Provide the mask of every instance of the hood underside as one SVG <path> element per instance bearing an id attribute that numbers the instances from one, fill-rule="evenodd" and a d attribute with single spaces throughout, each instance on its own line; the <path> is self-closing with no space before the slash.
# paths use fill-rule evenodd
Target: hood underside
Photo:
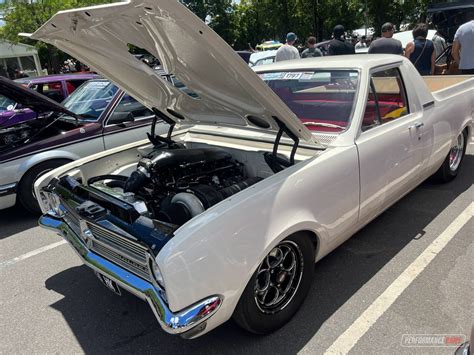
<path id="1" fill-rule="evenodd" d="M 230 46 L 202 21 L 176 0 L 132 1 L 59 12 L 30 37 L 47 42 L 72 55 L 112 81 L 147 107 L 160 110 L 176 122 L 182 121 L 194 124 L 219 125 L 244 127 L 249 126 L 277 131 L 279 127 L 274 117 L 283 123 L 293 134 L 306 141 L 314 141 L 311 133 L 279 98 L 246 64 Z M 192 97 L 170 84 L 129 52 L 130 45 L 144 49 L 160 60 L 166 72 L 177 76 L 198 97 Z"/>
<path id="2" fill-rule="evenodd" d="M 62 113 L 78 118 L 76 114 L 68 110 L 60 104 L 51 99 L 7 78 L 0 76 L 0 94 L 22 105 L 22 107 L 27 107 L 38 113 L 48 112 L 52 111 Z"/>

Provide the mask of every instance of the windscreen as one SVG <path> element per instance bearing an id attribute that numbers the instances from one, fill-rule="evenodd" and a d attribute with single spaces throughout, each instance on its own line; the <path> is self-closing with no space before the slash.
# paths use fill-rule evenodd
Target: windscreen
<path id="1" fill-rule="evenodd" d="M 16 104 L 16 102 L 2 95 L 0 95 L 0 112 L 9 111 L 13 110 L 15 108 Z"/>
<path id="2" fill-rule="evenodd" d="M 358 71 L 342 70 L 319 70 L 315 71 L 293 72 L 278 72 L 260 73 L 259 75 L 308 128 L 313 131 L 338 133 L 344 131 L 349 125 L 355 104 L 355 99 L 359 81 L 359 75 Z"/>
<path id="3" fill-rule="evenodd" d="M 107 80 L 92 80 L 83 84 L 70 95 L 63 103 L 63 104 L 68 110 L 80 115 L 84 115 L 86 120 L 94 121 L 98 119 L 104 110 L 105 110 L 116 93 L 118 89 L 116 86 Z"/>

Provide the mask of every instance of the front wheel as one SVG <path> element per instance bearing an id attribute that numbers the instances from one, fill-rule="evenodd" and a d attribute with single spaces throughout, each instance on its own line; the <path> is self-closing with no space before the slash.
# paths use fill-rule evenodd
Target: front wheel
<path id="1" fill-rule="evenodd" d="M 465 130 L 460 133 L 455 142 L 451 148 L 450 151 L 439 170 L 434 174 L 435 179 L 442 182 L 448 182 L 454 179 L 457 175 L 460 169 L 461 164 L 464 157 L 467 145 L 467 131 Z"/>
<path id="2" fill-rule="evenodd" d="M 314 273 L 315 247 L 310 237 L 306 234 L 298 233 L 287 238 L 274 247 L 260 264 L 247 285 L 240 299 L 233 316 L 237 324 L 246 330 L 258 334 L 268 334 L 280 328 L 290 320 L 302 304 L 309 291 Z"/>

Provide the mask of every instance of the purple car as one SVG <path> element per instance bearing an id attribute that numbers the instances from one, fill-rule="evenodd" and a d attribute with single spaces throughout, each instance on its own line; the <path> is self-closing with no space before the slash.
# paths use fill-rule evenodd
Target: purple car
<path id="1" fill-rule="evenodd" d="M 90 73 L 79 73 L 77 74 L 54 75 L 19 79 L 15 80 L 18 83 L 48 97 L 57 102 L 61 102 L 74 92 L 76 88 L 83 84 L 86 80 L 98 78 L 98 75 Z M 21 106 L 13 100 L 0 94 L 0 128 L 4 128 L 36 118 L 36 113 L 29 108 Z"/>

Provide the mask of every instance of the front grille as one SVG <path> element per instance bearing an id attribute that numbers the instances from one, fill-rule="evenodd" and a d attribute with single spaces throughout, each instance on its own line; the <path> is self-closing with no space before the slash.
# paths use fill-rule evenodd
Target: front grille
<path id="1" fill-rule="evenodd" d="M 87 226 L 94 237 L 94 239 L 90 248 L 95 252 L 115 263 L 123 267 L 129 271 L 149 281 L 151 281 L 150 271 L 148 265 L 148 253 L 147 249 L 139 244 L 121 236 L 107 229 L 87 221 Z"/>
<path id="2" fill-rule="evenodd" d="M 147 249 L 139 244 L 110 231 L 107 229 L 97 225 L 87 222 L 87 226 L 94 236 L 98 240 L 106 244 L 111 245 L 123 250 L 132 254 L 134 258 L 140 259 L 142 262 L 146 263 L 147 259 Z"/>
<path id="3" fill-rule="evenodd" d="M 65 208 L 64 209 L 65 214 L 63 218 L 64 220 L 73 231 L 83 240 L 83 239 L 80 227 L 80 221 L 78 216 L 76 212 L 70 207 L 67 204 L 63 203 L 60 205 Z"/>
<path id="4" fill-rule="evenodd" d="M 101 244 L 96 241 L 92 241 L 91 248 L 93 251 L 114 263 L 118 265 L 140 277 L 148 281 L 151 281 L 148 267 L 146 264 L 144 265 L 128 258 L 121 253 L 114 250 L 105 245 Z"/>
<path id="5" fill-rule="evenodd" d="M 81 227 L 81 219 L 73 207 L 69 206 L 65 201 L 61 201 L 61 206 L 65 213 L 63 219 L 68 225 L 79 237 L 87 246 L 90 250 L 95 252 L 103 257 L 142 278 L 148 281 L 152 280 L 148 262 L 148 252 L 147 248 L 109 229 L 94 223 L 85 222 L 87 229 L 89 229 L 93 236 L 92 240 L 88 243 L 85 239 Z M 119 228 L 111 224 L 110 228 L 115 229 Z"/>

